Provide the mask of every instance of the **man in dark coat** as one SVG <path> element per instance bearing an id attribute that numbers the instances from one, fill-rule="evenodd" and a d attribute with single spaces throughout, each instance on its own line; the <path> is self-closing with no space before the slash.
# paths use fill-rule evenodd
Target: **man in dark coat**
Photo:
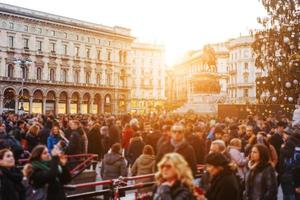
<path id="1" fill-rule="evenodd" d="M 153 128 L 153 130 L 151 130 L 146 134 L 145 143 L 152 146 L 152 147 L 156 152 L 156 146 L 158 141 L 161 136 L 160 130 L 159 129 L 159 125 L 157 124 L 155 124 Z"/>
<path id="2" fill-rule="evenodd" d="M 169 141 L 171 137 L 171 126 L 167 125 L 164 125 L 162 128 L 162 134 L 159 139 L 156 145 L 156 152 L 159 152 L 161 147 L 163 146 L 163 144 Z"/>
<path id="3" fill-rule="evenodd" d="M 95 120 L 95 119 L 92 118 L 89 123 L 90 123 L 91 127 L 89 131 L 87 136 L 88 138 L 88 153 L 97 154 L 99 159 L 102 157 L 103 153 L 102 141 L 102 137 L 100 131 L 101 126 L 100 128 L 99 122 L 98 124 Z"/>
<path id="4" fill-rule="evenodd" d="M 48 120 L 46 121 L 44 126 L 40 131 L 39 133 L 40 139 L 41 144 L 47 145 L 47 140 L 50 134 L 53 122 L 52 124 L 52 121 L 50 119 L 46 119 Z"/>
<path id="5" fill-rule="evenodd" d="M 286 123 L 282 121 L 279 121 L 277 124 L 277 129 L 274 135 L 272 135 L 269 141 L 271 145 L 273 145 L 276 151 L 277 155 L 280 160 L 281 157 L 280 153 L 281 151 L 281 146 L 284 144 L 283 135 L 285 131 L 286 125 Z M 278 183 L 280 183 L 280 177 L 283 172 L 282 171 L 283 165 L 282 167 L 282 162 L 278 162 L 275 168 L 278 173 Z"/>
<path id="6" fill-rule="evenodd" d="M 194 150 L 192 146 L 188 143 L 184 137 L 184 129 L 183 125 L 179 124 L 178 125 L 174 125 L 172 128 L 172 134 L 171 138 L 168 142 L 163 145 L 157 154 L 157 163 L 161 160 L 163 156 L 167 153 L 175 152 L 181 154 L 185 159 L 189 165 L 194 175 L 195 175 L 197 171 L 196 164 L 196 159 Z"/>
<path id="7" fill-rule="evenodd" d="M 79 121 L 77 120 L 71 120 L 69 123 L 71 131 L 69 143 L 67 148 L 66 149 L 66 154 L 71 155 L 77 154 L 81 154 L 84 153 L 84 142 L 81 136 L 79 128 Z"/>
<path id="8" fill-rule="evenodd" d="M 120 142 L 120 138 L 119 131 L 115 124 L 114 125 L 114 120 L 113 118 L 109 118 L 108 120 L 107 118 L 108 131 L 110 143 L 109 145 L 109 149 L 113 144 L 118 143 Z"/>
<path id="9" fill-rule="evenodd" d="M 21 139 L 24 139 L 26 134 L 25 132 L 25 128 L 26 124 L 24 120 L 18 120 L 17 122 L 17 126 L 10 130 L 10 132 L 5 132 L 11 135 L 20 142 L 21 142 Z"/>
<path id="10" fill-rule="evenodd" d="M 195 152 L 196 160 L 197 164 L 204 164 L 206 148 L 206 141 L 204 138 L 204 131 L 201 127 L 196 126 L 193 130 L 193 133 L 187 133 L 186 136 L 187 140 L 189 143 L 193 148 Z"/>

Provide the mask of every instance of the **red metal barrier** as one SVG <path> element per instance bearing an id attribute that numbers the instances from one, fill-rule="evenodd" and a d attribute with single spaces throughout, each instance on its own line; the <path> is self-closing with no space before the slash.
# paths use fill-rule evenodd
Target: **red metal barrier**
<path id="1" fill-rule="evenodd" d="M 102 185 L 110 185 L 110 188 L 112 188 L 111 193 L 113 195 L 114 199 L 118 199 L 119 197 L 119 191 L 121 190 L 125 191 L 130 190 L 141 189 L 139 188 L 149 187 L 155 184 L 155 182 L 138 183 L 129 185 L 122 185 L 122 183 L 126 183 L 125 184 L 129 181 L 131 181 L 154 177 L 155 174 L 146 174 L 148 175 L 144 175 L 129 177 L 121 177 L 117 179 L 108 180 L 92 182 L 80 184 L 68 185 L 65 186 L 65 189 L 76 189 L 83 188 L 94 187 Z M 79 194 L 75 196 L 73 195 L 68 196 L 68 199 L 79 199 L 84 198 L 88 196 L 90 197 L 100 195 L 108 192 L 107 189 L 102 190 L 89 193 Z M 197 170 L 201 173 L 195 176 L 197 177 L 201 176 L 203 169 L 204 171 L 205 165 L 197 165 Z"/>
<path id="2" fill-rule="evenodd" d="M 93 160 L 94 160 L 99 156 L 95 154 L 77 154 L 75 155 L 67 155 L 65 156 L 69 159 L 67 160 L 78 159 L 84 159 L 83 161 L 78 163 L 75 167 L 70 170 L 70 171 L 72 178 L 76 177 L 77 176 L 92 164 Z M 20 159 L 19 158 L 18 163 L 22 166 L 30 161 L 29 160 L 29 159 Z"/>

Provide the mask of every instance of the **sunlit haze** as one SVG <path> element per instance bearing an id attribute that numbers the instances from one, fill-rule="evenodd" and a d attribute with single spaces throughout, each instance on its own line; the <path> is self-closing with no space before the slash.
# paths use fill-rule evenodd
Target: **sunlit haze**
<path id="1" fill-rule="evenodd" d="M 204 44 L 209 43 L 221 42 L 233 37 L 237 37 L 241 34 L 249 34 L 249 30 L 258 26 L 256 18 L 265 14 L 261 3 L 257 0 L 157 0 L 101 0 L 71 1 L 53 0 L 49 1 L 31 0 L 1 0 L 1 2 L 18 6 L 87 21 L 110 26 L 123 26 L 131 29 L 133 36 L 137 37 L 140 42 L 148 42 L 165 45 L 166 51 L 166 64 L 171 65 L 186 51 L 196 49 L 200 49 Z"/>

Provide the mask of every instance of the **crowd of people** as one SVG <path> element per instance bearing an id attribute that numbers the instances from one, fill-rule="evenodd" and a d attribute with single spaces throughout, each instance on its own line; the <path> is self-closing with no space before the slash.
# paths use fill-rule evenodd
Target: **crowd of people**
<path id="1" fill-rule="evenodd" d="M 62 200 L 66 198 L 63 186 L 71 180 L 66 155 L 72 155 L 88 153 L 97 154 L 99 163 L 93 167 L 100 167 L 100 175 L 103 180 L 116 179 L 120 177 L 142 175 L 155 173 L 155 177 L 136 181 L 145 182 L 156 180 L 155 188 L 143 188 L 138 190 L 138 194 L 149 193 L 154 200 L 186 199 L 213 200 L 277 200 L 278 187 L 281 187 L 284 200 L 293 200 L 300 199 L 300 122 L 296 121 L 292 122 L 288 118 L 275 116 L 264 117 L 250 116 L 246 119 L 228 118 L 221 120 L 206 116 L 200 116 L 195 114 L 181 115 L 170 114 L 126 115 L 33 115 L 25 114 L 21 116 L 13 113 L 5 113 L 0 118 L 0 200 L 34 200 L 55 199 Z M 204 171 L 199 181 L 195 181 L 198 163 L 204 165 Z M 18 161 L 23 158 L 29 159 L 22 172 L 18 166 Z M 109 199 L 109 195 L 104 198 Z"/>

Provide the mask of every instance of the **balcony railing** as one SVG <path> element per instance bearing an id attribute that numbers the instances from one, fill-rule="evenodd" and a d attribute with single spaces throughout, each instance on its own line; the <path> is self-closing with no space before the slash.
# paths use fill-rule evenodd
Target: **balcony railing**
<path id="1" fill-rule="evenodd" d="M 111 84 L 110 85 L 104 84 L 106 85 L 101 84 L 101 85 L 94 83 L 79 83 L 69 82 L 57 81 L 43 80 L 29 79 L 25 79 L 24 83 L 33 83 L 44 84 L 53 85 L 66 86 L 89 87 L 103 88 L 112 89 L 123 89 L 128 90 L 129 88 L 130 87 L 126 85 L 122 86 L 115 86 Z M 7 77 L 1 77 L 0 75 L 0 81 L 4 81 L 21 82 L 22 80 L 22 78 L 18 78 L 14 77 L 13 78 Z"/>

